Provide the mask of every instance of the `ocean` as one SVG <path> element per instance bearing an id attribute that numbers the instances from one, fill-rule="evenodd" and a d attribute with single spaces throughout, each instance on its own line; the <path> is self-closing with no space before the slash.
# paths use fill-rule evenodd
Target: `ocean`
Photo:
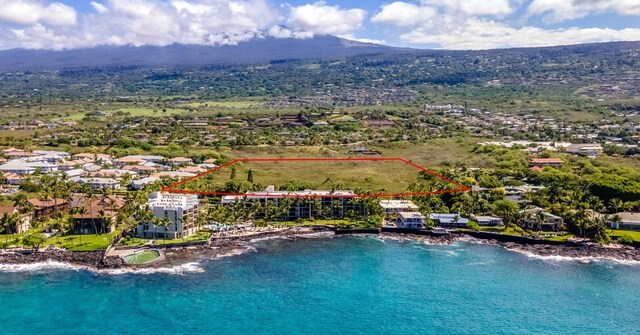
<path id="1" fill-rule="evenodd" d="M 600 260 L 572 260 L 559 257 L 541 258 L 509 251 L 501 247 L 464 241 L 449 245 L 430 245 L 420 241 L 345 236 L 341 237 L 291 240 L 277 239 L 256 242 L 252 252 L 218 259 L 204 259 L 170 268 L 149 270 L 134 273 L 127 271 L 96 272 L 55 263 L 11 266 L 0 265 L 0 334 L 262 334 L 442 334 L 640 334 L 639 308 L 640 264 Z"/>

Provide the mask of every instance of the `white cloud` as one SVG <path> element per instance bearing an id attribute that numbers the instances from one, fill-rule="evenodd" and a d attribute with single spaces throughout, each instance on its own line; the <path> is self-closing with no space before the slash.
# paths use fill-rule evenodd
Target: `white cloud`
<path id="1" fill-rule="evenodd" d="M 109 0 L 102 2 L 91 2 L 95 12 L 84 15 L 78 28 L 73 30 L 53 29 L 44 25 L 19 29 L 10 35 L 12 45 L 33 48 L 63 48 L 86 47 L 104 44 L 123 45 L 167 45 L 175 43 L 221 45 L 234 44 L 264 35 L 263 31 L 272 27 L 279 19 L 279 13 L 270 6 L 267 0 L 174 0 L 170 1 L 148 0 Z M 290 36 L 304 38 L 304 32 L 292 31 Z M 63 41 L 63 35 L 69 38 L 67 45 L 59 41 L 59 36 Z M 34 23 L 32 19 L 22 24 Z"/>
<path id="2" fill-rule="evenodd" d="M 358 38 L 351 34 L 348 34 L 339 36 L 338 37 L 349 40 L 364 43 L 374 44 L 378 44 L 383 45 L 387 43 L 385 40 L 376 39 L 362 38 Z"/>
<path id="3" fill-rule="evenodd" d="M 514 47 L 532 47 L 575 44 L 584 43 L 626 40 L 640 40 L 640 29 L 631 28 L 618 30 L 614 29 L 590 28 L 572 28 L 548 30 L 537 27 L 529 26 L 514 28 L 502 23 L 472 18 L 464 22 L 458 22 L 454 24 L 450 21 L 442 21 L 439 29 L 434 30 L 427 27 L 420 27 L 400 36 L 401 39 L 411 43 L 422 44 L 434 44 L 446 49 L 484 49 Z"/>
<path id="4" fill-rule="evenodd" d="M 356 8 L 352 9 L 343 9 L 338 6 L 330 6 L 321 1 L 313 4 L 308 4 L 291 8 L 287 22 L 291 27 L 320 34 L 348 34 L 360 28 L 367 14 L 365 10 Z"/>
<path id="5" fill-rule="evenodd" d="M 515 8 L 511 2 L 516 2 L 518 1 L 502 0 L 423 0 L 420 2 L 424 5 L 428 5 L 443 8 L 448 11 L 459 14 L 464 14 L 470 16 L 505 16 L 514 12 Z"/>
<path id="6" fill-rule="evenodd" d="M 420 6 L 412 4 L 398 1 L 381 7 L 382 9 L 379 13 L 372 17 L 371 21 L 375 23 L 391 24 L 398 26 L 410 26 L 418 24 L 437 16 L 437 11 L 434 7 Z"/>
<path id="7" fill-rule="evenodd" d="M 544 15 L 546 21 L 555 21 L 555 22 L 575 19 L 584 17 L 592 13 L 616 12 L 621 15 L 640 16 L 640 1 L 636 0 L 533 0 L 527 9 L 527 13 L 531 16 Z"/>
<path id="8" fill-rule="evenodd" d="M 267 31 L 267 35 L 272 37 L 279 38 L 293 38 L 302 39 L 311 38 L 315 35 L 312 32 L 296 30 L 292 29 L 288 27 L 279 25 L 275 25 Z"/>
<path id="9" fill-rule="evenodd" d="M 45 6 L 42 2 L 29 0 L 0 0 L 0 21 L 16 24 L 34 24 L 40 22 L 58 26 L 75 25 L 77 13 L 73 8 L 59 2 L 55 2 Z"/>
<path id="10" fill-rule="evenodd" d="M 102 4 L 97 2 L 92 1 L 90 4 L 97 12 L 102 13 L 108 12 L 108 8 Z"/>

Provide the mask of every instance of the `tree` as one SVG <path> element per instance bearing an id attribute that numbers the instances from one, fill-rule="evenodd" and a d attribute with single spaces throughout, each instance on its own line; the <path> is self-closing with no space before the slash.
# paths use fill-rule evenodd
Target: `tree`
<path id="1" fill-rule="evenodd" d="M 236 167 L 234 166 L 232 166 L 230 177 L 230 180 L 232 180 L 236 178 L 236 172 L 237 174 Z"/>
<path id="2" fill-rule="evenodd" d="M 253 170 L 251 169 L 249 169 L 247 173 L 247 180 L 248 182 L 253 183 L 254 181 L 253 174 Z"/>
<path id="3" fill-rule="evenodd" d="M 4 213 L 0 219 L 0 232 L 4 231 L 6 235 L 6 241 L 8 244 L 8 234 L 13 231 L 14 231 L 16 226 L 19 221 L 19 218 L 17 214 L 12 214 Z"/>
<path id="4" fill-rule="evenodd" d="M 22 240 L 23 245 L 27 246 L 28 247 L 32 247 L 36 252 L 40 247 L 40 246 L 46 242 L 46 237 L 43 235 L 39 233 L 33 233 L 35 234 L 30 234 L 24 237 Z"/>
<path id="5" fill-rule="evenodd" d="M 494 202 L 494 210 L 495 214 L 501 217 L 505 220 L 505 230 L 512 221 L 516 215 L 519 209 L 518 203 L 508 200 L 498 200 Z"/>

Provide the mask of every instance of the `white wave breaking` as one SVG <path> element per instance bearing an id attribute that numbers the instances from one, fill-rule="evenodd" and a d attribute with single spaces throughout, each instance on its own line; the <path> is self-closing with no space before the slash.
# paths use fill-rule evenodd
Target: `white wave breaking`
<path id="1" fill-rule="evenodd" d="M 121 275 L 126 274 L 156 274 L 158 273 L 180 275 L 190 273 L 202 273 L 204 270 L 197 261 L 169 267 L 145 268 L 130 268 L 108 269 L 96 269 L 91 267 L 49 260 L 48 261 L 24 264 L 0 264 L 0 272 L 11 273 L 47 273 L 61 271 L 87 271 L 96 274 Z"/>
<path id="2" fill-rule="evenodd" d="M 200 262 L 191 262 L 182 264 L 169 267 L 147 268 L 127 268 L 113 269 L 93 270 L 91 271 L 97 274 L 119 275 L 132 274 L 140 274 L 144 275 L 157 274 L 183 275 L 193 273 L 202 273 L 206 271 L 202 268 Z"/>
<path id="3" fill-rule="evenodd" d="M 55 271 L 71 271 L 90 270 L 90 268 L 83 266 L 76 265 L 57 261 L 48 260 L 43 262 L 20 264 L 0 264 L 0 272 L 13 273 L 18 273 L 22 272 L 27 273 L 43 273 Z"/>
<path id="4" fill-rule="evenodd" d="M 579 256 L 579 257 L 566 256 L 556 255 L 541 255 L 531 252 L 523 250 L 515 249 L 511 249 L 507 248 L 507 250 L 518 253 L 524 255 L 529 258 L 542 260 L 555 263 L 564 262 L 575 262 L 584 264 L 588 264 L 598 262 L 607 262 L 631 266 L 640 266 L 640 261 L 632 260 L 625 260 L 612 257 Z"/>

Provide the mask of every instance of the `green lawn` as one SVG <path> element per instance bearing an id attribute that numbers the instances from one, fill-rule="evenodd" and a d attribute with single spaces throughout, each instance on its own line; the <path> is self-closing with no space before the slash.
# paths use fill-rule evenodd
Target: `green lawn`
<path id="1" fill-rule="evenodd" d="M 19 239 L 24 235 L 12 234 L 4 234 L 0 235 L 0 245 L 7 247 L 19 243 Z"/>
<path id="2" fill-rule="evenodd" d="M 545 238 L 544 239 L 549 241 L 566 242 L 570 239 L 576 236 L 572 234 L 563 234 L 557 236 Z"/>
<path id="3" fill-rule="evenodd" d="M 304 188 L 324 190 L 338 189 L 347 190 L 361 190 L 384 193 L 400 193 L 407 192 L 408 186 L 418 180 L 420 170 L 400 161 L 310 161 L 306 162 L 294 161 L 284 162 L 240 162 L 213 172 L 203 177 L 195 179 L 180 186 L 187 190 L 210 191 L 221 190 L 231 177 L 231 171 L 235 168 L 237 180 L 247 180 L 248 170 L 252 170 L 253 182 L 263 186 L 272 185 L 278 187 L 288 182 L 293 181 L 304 184 Z M 458 188 L 456 186 L 446 182 L 434 179 L 440 189 Z"/>
<path id="4" fill-rule="evenodd" d="M 156 109 L 144 108 L 123 108 L 113 111 L 109 111 L 112 113 L 119 112 L 128 113 L 132 117 L 140 117 L 144 116 L 149 117 L 156 117 L 181 114 L 186 111 L 182 109 L 166 109 L 166 112 L 163 112 L 162 109 Z"/>
<path id="5" fill-rule="evenodd" d="M 72 235 L 49 238 L 44 244 L 43 246 L 47 246 L 51 245 L 64 248 L 71 251 L 88 251 L 103 250 L 107 248 L 110 244 L 109 234 L 93 235 L 95 234 L 90 234 L 86 235 Z"/>
<path id="6" fill-rule="evenodd" d="M 503 234 L 507 235 L 518 236 L 526 236 L 522 234 L 522 230 L 517 229 L 513 227 L 509 227 L 506 229 L 504 229 L 504 226 L 481 226 L 479 231 L 486 232 L 490 232 Z"/>
<path id="7" fill-rule="evenodd" d="M 211 234 L 210 232 L 200 232 L 182 239 L 177 239 L 173 240 L 169 239 L 165 240 L 161 238 L 155 240 L 156 245 L 170 245 L 191 242 L 207 241 L 210 238 Z M 125 246 L 142 246 L 149 242 L 153 239 L 137 238 L 133 238 L 129 239 L 125 239 L 118 245 Z"/>
<path id="8" fill-rule="evenodd" d="M 640 231 L 620 230 L 609 230 L 607 231 L 611 237 L 618 237 L 626 235 L 630 236 L 634 241 L 640 242 Z"/>
<path id="9" fill-rule="evenodd" d="M 243 100 L 241 101 L 212 101 L 198 102 L 187 104 L 186 106 L 198 108 L 200 107 L 225 108 L 230 108 L 241 109 L 255 107 L 263 107 L 263 101 L 257 100 L 259 101 Z"/>

